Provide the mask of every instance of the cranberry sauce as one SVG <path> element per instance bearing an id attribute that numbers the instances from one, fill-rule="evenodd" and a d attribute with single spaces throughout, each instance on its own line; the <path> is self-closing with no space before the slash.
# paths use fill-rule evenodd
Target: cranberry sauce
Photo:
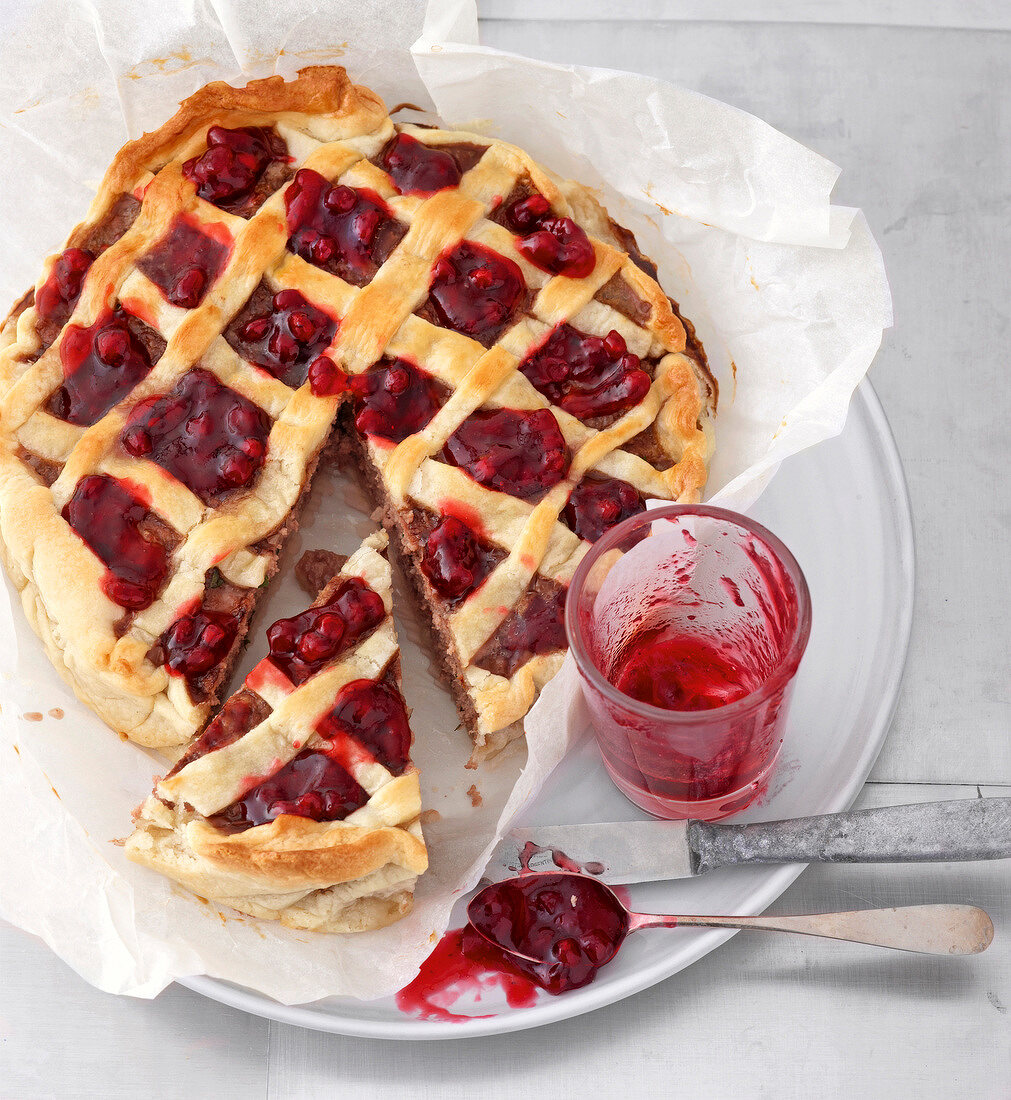
<path id="1" fill-rule="evenodd" d="M 399 132 L 386 146 L 379 159 L 380 166 L 388 172 L 398 193 L 408 195 L 430 196 L 438 191 L 458 186 L 462 173 L 456 160 L 450 153 L 425 145 L 413 137 Z"/>
<path id="2" fill-rule="evenodd" d="M 402 774 L 409 761 L 412 738 L 406 706 L 397 687 L 390 682 L 359 679 L 346 684 L 339 692 L 332 707 L 315 727 L 317 733 L 332 744 L 326 751 L 346 767 L 354 760 L 354 753 L 345 750 L 344 742 L 349 739 L 367 750 L 375 760 L 395 775 Z"/>
<path id="3" fill-rule="evenodd" d="M 606 888 L 598 882 L 580 875 L 547 873 L 504 880 L 482 891 L 469 906 L 468 917 L 475 928 L 507 951 L 515 951 L 534 957 L 538 962 L 511 956 L 511 964 L 553 995 L 591 983 L 600 967 L 613 957 L 628 932 L 628 917 Z"/>
<path id="4" fill-rule="evenodd" d="M 336 322 L 326 313 L 309 303 L 297 289 L 286 289 L 278 292 L 238 326 L 229 326 L 225 333 L 226 340 L 241 357 L 294 388 L 305 382 L 312 362 L 330 345 L 337 327 Z"/>
<path id="5" fill-rule="evenodd" d="M 347 384 L 354 398 L 357 410 L 355 422 L 359 432 L 397 443 L 424 428 L 443 404 L 447 390 L 441 383 L 409 361 L 397 358 L 382 360 L 363 373 L 349 378 Z"/>
<path id="6" fill-rule="evenodd" d="M 309 366 L 307 375 L 312 394 L 317 397 L 336 397 L 344 393 L 348 387 L 348 380 L 347 376 L 328 355 L 319 355 Z"/>
<path id="7" fill-rule="evenodd" d="M 637 405 L 650 390 L 651 380 L 637 356 L 628 352 L 624 339 L 614 329 L 604 338 L 587 335 L 563 323 L 553 329 L 545 342 L 521 363 L 520 369 L 535 388 L 554 404 L 581 420 L 617 414 Z"/>
<path id="8" fill-rule="evenodd" d="M 323 821 L 341 820 L 368 802 L 368 795 L 347 771 L 323 752 L 305 750 L 274 774 L 256 785 L 241 798 L 218 814 L 209 818 L 210 822 L 226 829 L 240 830 L 269 823 L 283 813 Z"/>
<path id="9" fill-rule="evenodd" d="M 533 265 L 552 274 L 584 279 L 594 270 L 596 256 L 592 245 L 583 229 L 570 218 L 553 215 L 548 201 L 541 194 L 535 193 L 510 204 L 505 211 L 505 222 L 517 232 L 524 234 L 516 243 L 516 250 Z"/>
<path id="10" fill-rule="evenodd" d="M 75 425 L 90 427 L 134 388 L 150 371 L 154 361 L 145 346 L 132 330 L 130 317 L 119 307 L 114 311 L 104 311 L 92 326 L 71 325 L 67 327 L 59 347 L 65 382 L 49 397 L 45 407 L 53 416 Z"/>
<path id="11" fill-rule="evenodd" d="M 46 281 L 36 294 L 35 306 L 40 318 L 62 328 L 69 318 L 80 295 L 85 276 L 95 257 L 91 251 L 77 248 L 70 248 L 65 250 L 55 262 Z"/>
<path id="12" fill-rule="evenodd" d="M 310 169 L 299 169 L 284 195 L 290 249 L 307 261 L 357 286 L 363 286 L 370 281 L 406 231 L 380 197 L 372 190 L 331 184 L 320 174 Z"/>
<path id="13" fill-rule="evenodd" d="M 145 505 L 131 493 L 125 484 L 105 475 L 88 475 L 79 481 L 73 494 L 61 514 L 78 535 L 107 567 L 108 572 L 102 583 L 103 590 L 112 601 L 132 612 L 148 607 L 155 599 L 165 580 L 169 568 L 170 554 L 164 545 L 145 536 L 143 528 L 152 516 Z"/>
<path id="14" fill-rule="evenodd" d="M 382 599 L 361 578 L 353 577 L 342 581 L 326 602 L 293 617 L 278 620 L 268 629 L 269 653 L 272 660 L 297 687 L 342 652 L 350 648 L 384 619 L 385 611 Z"/>
<path id="15" fill-rule="evenodd" d="M 191 742 L 185 753 L 167 774 L 172 775 L 176 774 L 192 761 L 235 742 L 266 719 L 271 712 L 269 705 L 259 695 L 244 689 L 228 698 L 214 718 L 197 738 Z"/>
<path id="16" fill-rule="evenodd" d="M 567 643 L 564 625 L 564 612 L 566 588 L 538 579 L 524 601 L 505 618 L 497 630 L 473 659 L 476 665 L 503 677 L 509 678 L 532 657 L 564 649 Z"/>
<path id="17" fill-rule="evenodd" d="M 171 673 L 193 679 L 210 670 L 224 659 L 230 650 L 237 634 L 241 614 L 210 610 L 198 605 L 192 612 L 181 615 L 159 638 L 165 654 L 165 663 Z"/>
<path id="18" fill-rule="evenodd" d="M 596 476 L 587 476 L 573 489 L 562 515 L 564 521 L 580 538 L 593 543 L 611 528 L 626 519 L 645 510 L 645 501 L 641 493 L 629 483 L 618 479 Z"/>
<path id="19" fill-rule="evenodd" d="M 276 161 L 289 162 L 286 144 L 274 130 L 258 127 L 229 129 L 216 125 L 209 128 L 207 135 L 207 150 L 201 155 L 185 162 L 182 169 L 184 175 L 195 183 L 199 197 L 228 210 L 244 204 L 270 164 Z"/>
<path id="20" fill-rule="evenodd" d="M 481 538 L 465 523 L 455 516 L 447 515 L 434 526 L 427 538 L 420 567 L 438 594 L 445 598 L 454 607 L 480 586 L 505 554 Z"/>
<path id="21" fill-rule="evenodd" d="M 244 397 L 220 383 L 213 374 L 202 368 L 191 368 L 169 393 L 145 399 L 136 406 L 122 435 L 122 446 L 134 457 L 151 459 L 184 484 L 206 504 L 214 504 L 231 491 L 249 487 L 265 460 L 271 421 L 265 412 Z"/>
<path id="22" fill-rule="evenodd" d="M 177 214 L 173 219 L 168 232 L 137 264 L 138 269 L 160 289 L 169 303 L 181 308 L 192 309 L 200 304 L 211 284 L 217 279 L 227 262 L 231 249 L 231 243 L 226 244 L 207 232 L 207 228 L 185 214 Z"/>
<path id="23" fill-rule="evenodd" d="M 521 270 L 517 264 L 480 244 L 464 241 L 440 257 L 435 263 L 428 302 L 434 322 L 461 333 L 490 348 L 526 303 L 527 290 Z"/>
<path id="24" fill-rule="evenodd" d="M 466 419 L 447 440 L 442 453 L 446 461 L 465 470 L 468 474 L 485 487 L 526 499 L 540 496 L 564 478 L 569 468 L 570 457 L 567 445 L 556 420 L 549 410 L 518 410 L 503 408 L 477 410 Z"/>

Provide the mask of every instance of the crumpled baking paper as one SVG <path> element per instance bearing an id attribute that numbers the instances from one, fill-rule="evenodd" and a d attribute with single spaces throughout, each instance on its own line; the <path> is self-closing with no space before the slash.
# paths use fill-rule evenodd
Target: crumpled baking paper
<path id="1" fill-rule="evenodd" d="M 409 100 L 446 121 L 517 142 L 554 170 L 587 182 L 660 266 L 662 283 L 696 325 L 721 388 L 716 450 L 708 498 L 742 510 L 753 502 L 783 459 L 842 430 L 851 393 L 865 373 L 892 318 L 881 258 L 861 213 L 829 205 L 837 168 L 748 114 L 700 95 L 642 76 L 539 62 L 478 47 L 474 3 L 383 0 L 361 5 L 280 0 L 190 0 L 172 5 L 142 0 L 84 0 L 79 4 L 25 6 L 1 15 L 0 120 L 2 135 L 0 232 L 7 245 L 0 299 L 14 302 L 83 213 L 108 161 L 122 142 L 162 123 L 180 99 L 211 79 L 245 80 L 314 63 L 339 63 L 394 104 Z M 338 994 L 368 999 L 388 995 L 408 982 L 447 925 L 454 901 L 477 882 L 490 850 L 586 726 L 571 658 L 545 691 L 527 719 L 527 740 L 475 772 L 463 769 L 470 745 L 431 666 L 424 637 L 401 590 L 397 615 L 425 803 L 440 815 L 425 826 L 433 866 L 418 884 L 414 912 L 390 929 L 344 937 L 293 932 L 200 901 L 167 880 L 126 860 L 115 840 L 130 832 L 130 814 L 165 766 L 154 754 L 121 742 L 76 699 L 51 668 L 7 584 L 0 591 L 0 800 L 9 823 L 0 871 L 0 916 L 40 936 L 83 977 L 102 990 L 151 998 L 175 978 L 207 973 L 293 1004 Z M 348 553 L 372 528 L 360 489 L 339 474 L 323 472 L 301 531 L 282 563 L 286 575 L 302 549 L 324 545 Z M 288 574 L 273 586 L 254 626 L 246 673 L 268 623 L 305 605 Z"/>

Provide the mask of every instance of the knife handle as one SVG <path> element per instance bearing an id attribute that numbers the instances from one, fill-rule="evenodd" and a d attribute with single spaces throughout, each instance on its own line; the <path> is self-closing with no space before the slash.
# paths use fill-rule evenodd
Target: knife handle
<path id="1" fill-rule="evenodd" d="M 1011 798 L 999 797 L 896 806 L 747 825 L 716 824 L 693 820 L 688 823 L 688 838 L 695 874 L 733 865 L 826 862 L 938 862 L 1011 858 Z"/>

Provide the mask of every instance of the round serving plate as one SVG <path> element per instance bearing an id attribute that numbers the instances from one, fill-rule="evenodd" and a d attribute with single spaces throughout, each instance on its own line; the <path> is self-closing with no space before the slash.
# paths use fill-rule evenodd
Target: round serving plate
<path id="1" fill-rule="evenodd" d="M 855 393 L 845 431 L 840 436 L 786 462 L 751 514 L 782 538 L 801 563 L 812 592 L 814 630 L 799 673 L 784 746 L 766 797 L 734 821 L 763 820 L 843 810 L 854 802 L 881 748 L 896 704 L 911 626 L 914 562 L 911 512 L 901 464 L 887 420 L 870 384 L 865 380 Z M 367 1002 L 338 997 L 290 1007 L 235 985 L 207 977 L 190 978 L 181 983 L 206 996 L 254 1014 L 305 1027 L 342 1034 L 395 1039 L 465 1038 L 531 1028 L 592 1011 L 667 979 L 725 942 L 732 931 L 658 930 L 631 939 L 591 985 L 555 998 L 543 993 L 532 1008 L 511 1008 L 496 990 L 485 991 L 480 1001 L 458 1002 L 450 1010 L 465 1017 L 454 1021 L 418 1019 L 400 1012 L 393 998 Z M 646 911 L 759 914 L 798 877 L 802 865 L 766 868 L 733 869 L 690 880 L 631 886 L 632 907 Z M 619 794 L 606 775 L 594 743 L 589 738 L 577 745 L 554 773 L 521 822 L 526 825 L 629 820 L 643 815 Z M 463 925 L 465 905 L 461 900 L 450 927 Z"/>

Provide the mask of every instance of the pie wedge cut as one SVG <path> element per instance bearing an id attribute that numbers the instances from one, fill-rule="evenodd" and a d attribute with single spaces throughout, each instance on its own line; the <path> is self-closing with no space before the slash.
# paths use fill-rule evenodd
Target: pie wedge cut
<path id="1" fill-rule="evenodd" d="M 160 129 L 126 145 L 115 158 L 85 219 L 0 329 L 0 544 L 6 567 L 50 658 L 84 700 L 120 734 L 150 746 L 180 745 L 210 722 L 255 608 L 329 439 L 357 464 L 434 632 L 436 652 L 479 760 L 521 733 L 526 712 L 565 656 L 561 611 L 572 571 L 595 538 L 653 498 L 697 501 L 706 480 L 717 391 L 694 331 L 656 281 L 656 269 L 583 186 L 556 177 L 515 146 L 486 136 L 393 122 L 379 98 L 336 67 L 313 67 L 287 83 L 277 76 L 236 89 L 217 82 L 197 92 Z"/>
<path id="2" fill-rule="evenodd" d="M 352 932 L 385 926 L 410 911 L 415 880 L 428 866 L 419 818 L 421 803 L 418 774 L 411 761 L 412 736 L 400 686 L 400 655 L 391 613 L 391 570 L 385 557 L 386 535 L 370 537 L 343 565 L 334 555 L 316 553 L 304 575 L 322 585 L 312 605 L 301 614 L 275 622 L 267 631 L 268 652 L 142 805 L 125 851 L 131 859 L 171 877 L 195 893 L 257 917 L 277 919 L 288 927 L 327 932 Z"/>

